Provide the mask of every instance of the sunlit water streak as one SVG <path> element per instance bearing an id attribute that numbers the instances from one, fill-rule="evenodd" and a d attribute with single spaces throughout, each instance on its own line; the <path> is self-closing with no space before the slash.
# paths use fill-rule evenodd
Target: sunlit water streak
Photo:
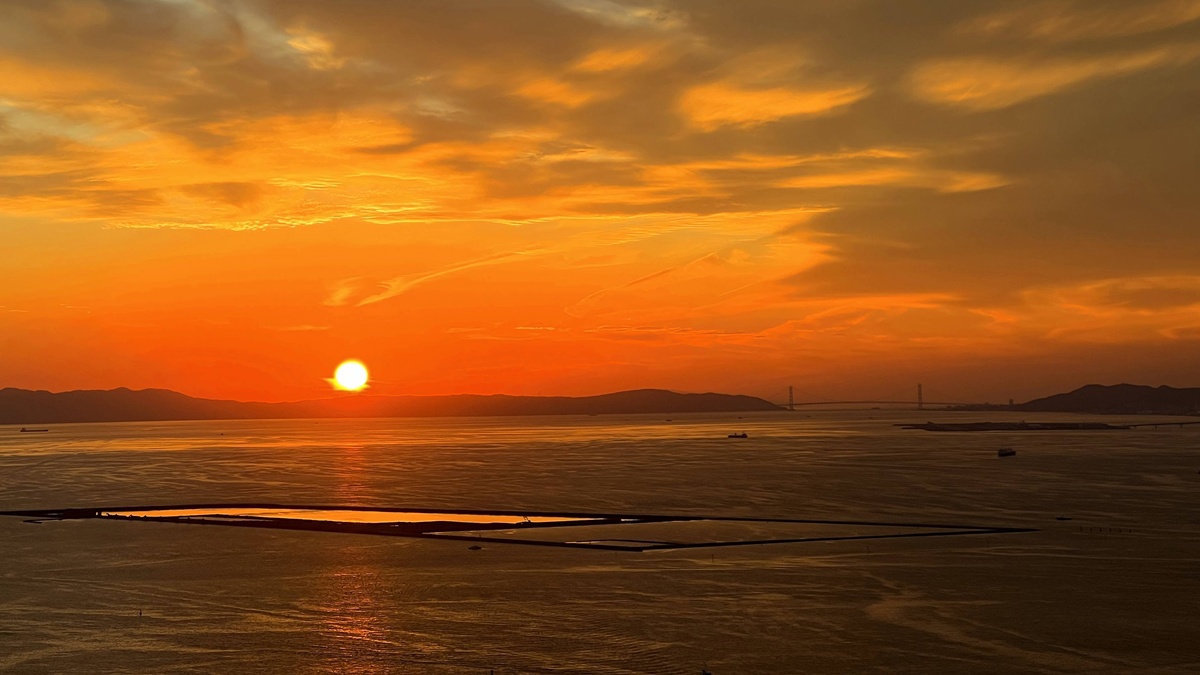
<path id="1" fill-rule="evenodd" d="M 894 429 L 892 422 L 938 419 L 939 414 L 882 411 L 756 415 L 415 420 L 325 420 L 61 425 L 36 436 L 0 427 L 0 509 L 235 502 L 409 507 L 951 522 L 1040 528 L 1033 534 L 798 545 L 639 554 L 495 545 L 469 552 L 463 542 L 378 539 L 367 536 L 103 521 L 32 524 L 0 518 L 0 668 L 14 672 L 467 673 L 698 673 L 702 663 L 715 673 L 898 672 L 1194 672 L 1200 665 L 1194 634 L 1196 560 L 1200 557 L 1200 429 L 947 435 Z M 1001 445 L 1019 449 L 1016 458 L 995 458 Z M 748 431 L 749 439 L 726 439 L 732 431 Z"/>

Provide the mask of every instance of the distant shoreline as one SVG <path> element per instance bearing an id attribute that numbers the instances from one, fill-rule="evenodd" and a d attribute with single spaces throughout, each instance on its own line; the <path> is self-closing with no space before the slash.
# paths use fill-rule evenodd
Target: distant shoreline
<path id="1" fill-rule="evenodd" d="M 0 425 L 38 425 L 80 423 L 186 421 L 217 420 L 512 417 L 580 415 L 782 412 L 788 408 L 757 397 L 718 393 L 681 393 L 658 389 L 640 389 L 586 397 L 487 395 L 466 394 L 442 396 L 382 396 L 360 395 L 303 401 L 272 403 L 196 398 L 165 389 L 82 390 L 57 393 L 11 388 L 0 389 Z M 1200 388 L 1179 388 L 1123 384 L 1115 385 L 1087 385 L 1076 390 L 1018 404 L 1002 405 L 969 405 L 925 409 L 947 412 L 1048 412 L 1105 415 L 1154 415 L 1200 417 Z"/>
<path id="2" fill-rule="evenodd" d="M 713 393 L 687 394 L 655 389 L 636 390 L 586 397 L 544 397 L 493 395 L 411 396 L 359 396 L 281 403 L 246 402 L 195 398 L 171 390 L 151 389 L 135 391 L 126 389 L 79 391 L 56 393 L 8 388 L 0 391 L 0 425 L 38 425 L 80 423 L 274 419 L 410 418 L 427 417 L 500 417 L 577 415 L 721 413 L 782 411 L 781 406 L 752 396 Z"/>

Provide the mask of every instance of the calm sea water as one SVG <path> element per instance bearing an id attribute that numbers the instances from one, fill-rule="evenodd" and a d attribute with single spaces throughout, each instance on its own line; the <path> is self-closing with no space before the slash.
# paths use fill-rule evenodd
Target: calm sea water
<path id="1" fill-rule="evenodd" d="M 0 671 L 22 673 L 700 673 L 909 672 L 1180 673 L 1200 671 L 1200 509 L 1200 428 L 1018 434 L 946 434 L 897 430 L 893 422 L 972 418 L 936 412 L 906 413 L 882 410 L 759 415 L 405 420 L 314 420 L 60 425 L 36 437 L 0 426 L 0 509 L 244 501 L 434 508 L 513 509 L 940 522 L 1039 528 L 1028 534 L 797 544 L 642 554 L 497 545 L 473 552 L 458 542 L 129 522 L 79 521 L 33 524 L 0 517 Z M 1001 445 L 1019 450 L 1015 458 L 997 459 Z M 724 438 L 731 431 L 747 431 L 746 441 Z"/>

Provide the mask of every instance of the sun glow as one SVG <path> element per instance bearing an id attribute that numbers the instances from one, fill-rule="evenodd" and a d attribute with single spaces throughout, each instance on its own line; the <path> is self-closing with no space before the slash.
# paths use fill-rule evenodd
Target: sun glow
<path id="1" fill-rule="evenodd" d="M 368 371 L 364 364 L 356 360 L 347 360 L 339 365 L 336 370 L 332 381 L 336 389 L 348 391 L 359 391 L 366 387 L 368 379 Z"/>

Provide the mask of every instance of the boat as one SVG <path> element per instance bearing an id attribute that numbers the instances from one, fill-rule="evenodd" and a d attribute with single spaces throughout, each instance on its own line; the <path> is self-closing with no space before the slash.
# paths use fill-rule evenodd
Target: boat
<path id="1" fill-rule="evenodd" d="M 23 427 L 19 430 L 21 434 L 22 433 L 44 433 L 49 431 L 49 429 L 45 428 L 38 429 L 28 428 Z"/>
<path id="2" fill-rule="evenodd" d="M 1010 457 L 1016 455 L 1016 451 L 1011 448 L 1000 448 L 997 452 L 997 457 Z"/>
<path id="3" fill-rule="evenodd" d="M 744 432 L 741 433 L 736 433 L 730 434 L 729 433 L 728 438 L 748 438 L 748 434 Z"/>

